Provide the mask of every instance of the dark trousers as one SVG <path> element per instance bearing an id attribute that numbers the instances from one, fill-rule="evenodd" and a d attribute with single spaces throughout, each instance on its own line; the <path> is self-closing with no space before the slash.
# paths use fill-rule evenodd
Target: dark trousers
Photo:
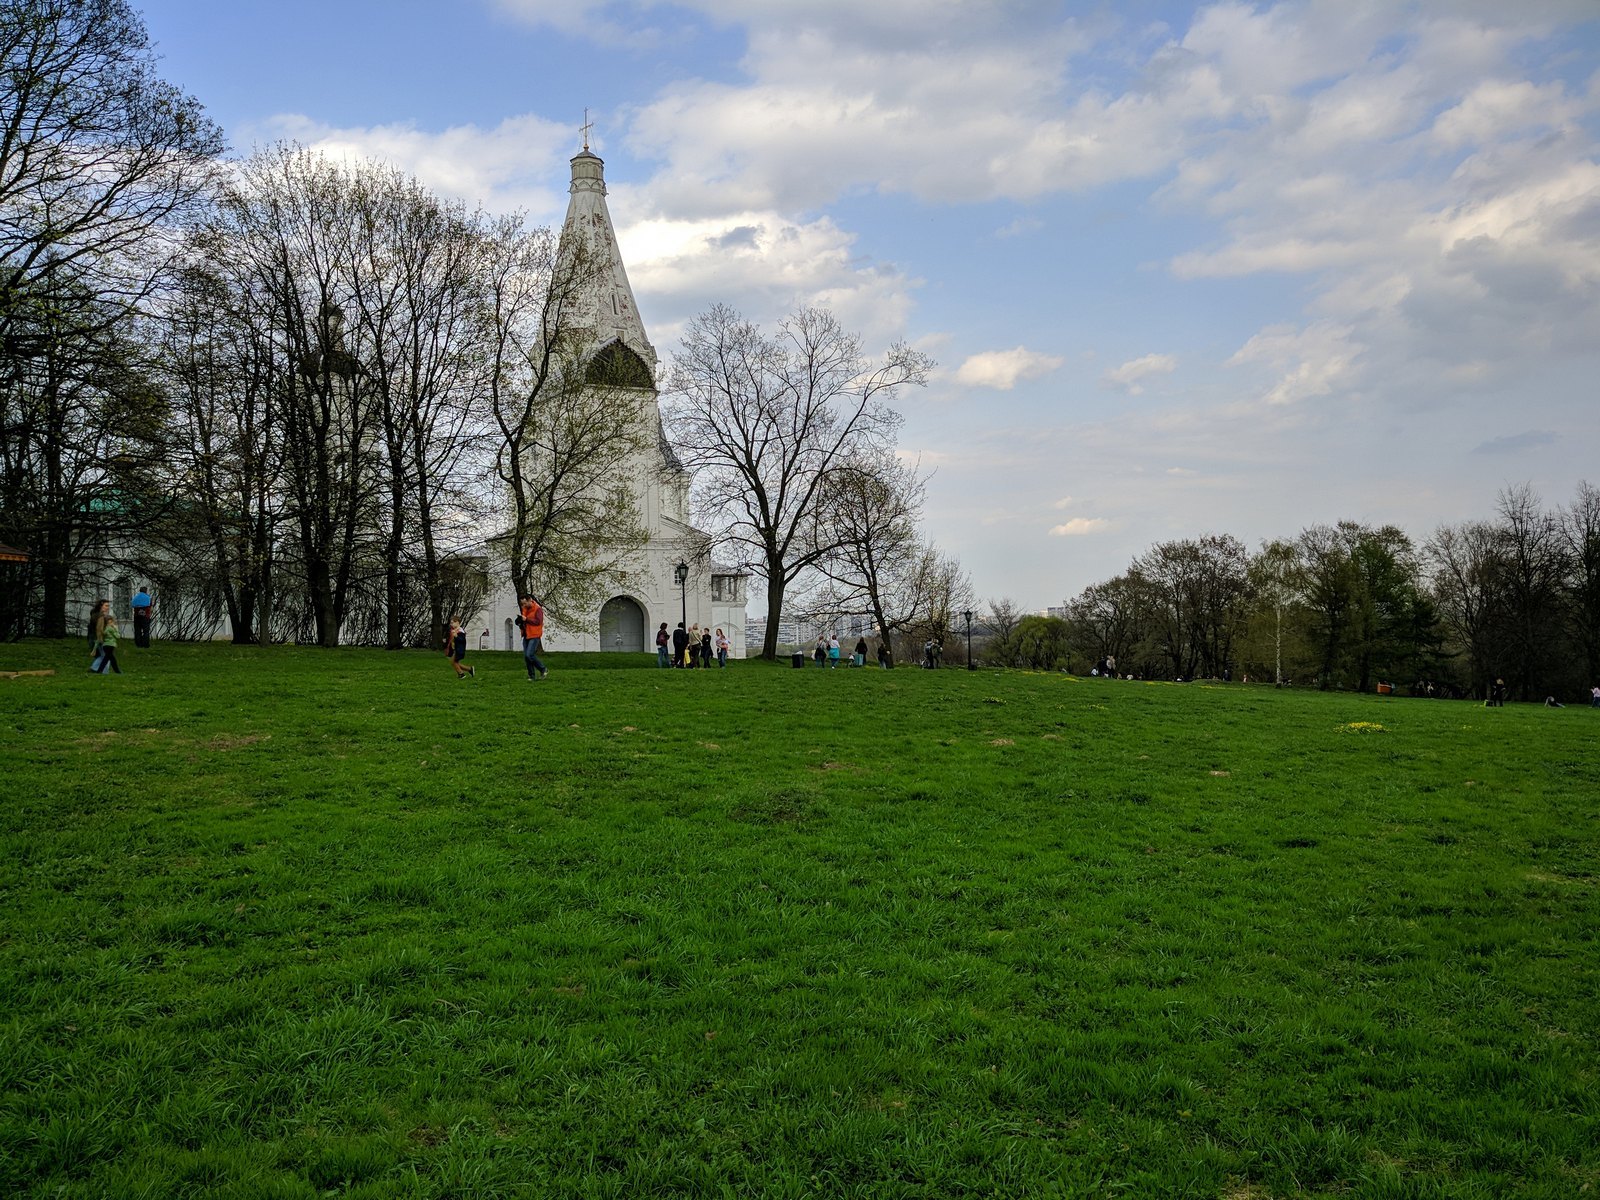
<path id="1" fill-rule="evenodd" d="M 142 648 L 148 648 L 150 644 L 151 618 L 149 614 L 136 611 L 133 618 L 133 629 L 135 645 Z"/>
<path id="2" fill-rule="evenodd" d="M 121 674 L 120 667 L 116 659 L 115 647 L 102 646 L 98 666 L 94 668 L 98 673 L 112 673 Z"/>
<path id="3" fill-rule="evenodd" d="M 529 677 L 533 677 L 537 671 L 540 675 L 546 673 L 546 669 L 538 654 L 542 651 L 542 639 L 524 637 L 523 642 L 523 652 Z"/>

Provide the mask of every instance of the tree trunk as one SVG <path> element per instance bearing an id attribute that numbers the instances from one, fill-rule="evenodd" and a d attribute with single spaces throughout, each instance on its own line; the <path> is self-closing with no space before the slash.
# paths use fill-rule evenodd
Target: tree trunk
<path id="1" fill-rule="evenodd" d="M 784 582 L 780 565 L 775 571 L 769 561 L 767 572 L 767 621 L 763 642 L 762 657 L 768 661 L 775 661 L 784 592 Z"/>
<path id="2" fill-rule="evenodd" d="M 66 611 L 68 589 L 69 569 L 56 543 L 60 540 L 58 534 L 48 534 L 45 540 L 46 552 L 40 567 L 42 591 L 41 634 L 48 638 L 60 638 L 68 635 Z"/>

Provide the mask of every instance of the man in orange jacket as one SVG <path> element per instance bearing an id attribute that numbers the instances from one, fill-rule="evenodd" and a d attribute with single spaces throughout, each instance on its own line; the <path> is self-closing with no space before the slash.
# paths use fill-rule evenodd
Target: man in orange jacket
<path id="1" fill-rule="evenodd" d="M 540 658 L 545 621 L 545 610 L 532 595 L 524 595 L 520 602 L 520 613 L 523 650 L 529 681 L 546 677 L 549 673 Z"/>

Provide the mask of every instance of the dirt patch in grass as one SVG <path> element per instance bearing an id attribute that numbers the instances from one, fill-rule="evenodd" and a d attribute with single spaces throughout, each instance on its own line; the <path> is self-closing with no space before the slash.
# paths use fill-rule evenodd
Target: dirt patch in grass
<path id="1" fill-rule="evenodd" d="M 216 751 L 230 751 L 262 743 L 271 739 L 272 734 L 249 734 L 245 735 L 226 733 L 220 733 L 211 737 L 206 744 L 207 748 Z"/>

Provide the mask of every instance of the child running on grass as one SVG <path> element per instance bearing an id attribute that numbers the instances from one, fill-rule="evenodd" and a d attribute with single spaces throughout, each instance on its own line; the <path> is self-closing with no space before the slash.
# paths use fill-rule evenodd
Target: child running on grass
<path id="1" fill-rule="evenodd" d="M 475 668 L 462 665 L 467 649 L 467 636 L 459 617 L 452 617 L 447 638 L 447 655 L 450 659 L 457 678 L 475 677 Z"/>

